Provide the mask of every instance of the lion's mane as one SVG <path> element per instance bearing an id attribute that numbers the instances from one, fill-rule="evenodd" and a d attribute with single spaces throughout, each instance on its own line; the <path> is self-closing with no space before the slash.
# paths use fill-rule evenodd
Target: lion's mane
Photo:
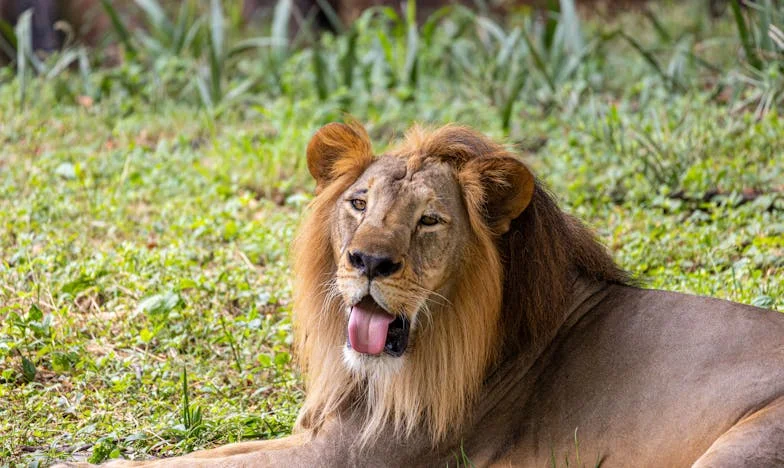
<path id="1" fill-rule="evenodd" d="M 387 428 L 403 437 L 425 426 L 435 445 L 467 421 L 487 373 L 503 360 L 533 348 L 562 322 L 569 300 L 570 284 L 578 274 L 596 280 L 623 283 L 627 277 L 585 226 L 559 209 L 552 196 L 537 181 L 530 205 L 511 223 L 509 231 L 499 237 L 489 228 L 482 211 L 483 203 L 492 202 L 493 191 L 479 183 L 480 174 L 460 173 L 460 182 L 472 234 L 461 266 L 455 294 L 430 315 L 428 334 L 416 342 L 415 349 L 404 357 L 408 360 L 402 371 L 371 381 L 349 371 L 342 361 L 346 337 L 345 306 L 330 286 L 337 270 L 331 244 L 336 200 L 374 160 L 369 140 L 361 126 L 352 127 L 362 138 L 363 144 L 347 140 L 345 164 L 326 187 L 319 187 L 294 244 L 295 295 L 294 299 L 295 347 L 306 381 L 306 396 L 296 429 L 316 431 L 330 419 L 351 408 L 362 408 L 366 417 L 361 441 L 372 442 Z M 513 157 L 504 148 L 470 129 L 449 125 L 433 132 L 416 127 L 407 133 L 404 144 L 393 153 L 408 159 L 409 168 L 432 160 L 449 162 L 459 168 L 472 158 Z M 339 134 L 329 145 L 340 147 Z"/>

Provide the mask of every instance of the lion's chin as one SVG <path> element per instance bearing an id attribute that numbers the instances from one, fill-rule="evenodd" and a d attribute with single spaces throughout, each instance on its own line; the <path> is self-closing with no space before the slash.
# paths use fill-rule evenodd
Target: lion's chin
<path id="1" fill-rule="evenodd" d="M 346 367 L 353 373 L 364 378 L 380 379 L 392 376 L 401 370 L 406 360 L 406 356 L 398 357 L 393 357 L 387 354 L 383 353 L 379 355 L 371 355 L 358 352 L 350 348 L 348 345 L 343 348 L 343 360 Z"/>

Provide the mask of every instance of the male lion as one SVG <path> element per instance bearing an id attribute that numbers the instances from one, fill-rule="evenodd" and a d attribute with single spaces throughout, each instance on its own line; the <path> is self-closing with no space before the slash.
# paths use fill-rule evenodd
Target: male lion
<path id="1" fill-rule="evenodd" d="M 413 128 L 400 148 L 374 158 L 368 136 L 361 126 L 333 123 L 317 131 L 307 149 L 308 166 L 318 188 L 295 245 L 296 292 L 294 310 L 298 353 L 307 379 L 307 394 L 294 435 L 285 439 L 234 444 L 173 459 L 145 462 L 135 466 L 444 466 L 461 462 L 484 466 L 556 466 L 565 460 L 607 466 L 696 467 L 784 466 L 784 314 L 720 300 L 633 287 L 587 228 L 561 210 L 524 165 L 499 145 L 467 128 L 449 126 L 430 132 Z"/>

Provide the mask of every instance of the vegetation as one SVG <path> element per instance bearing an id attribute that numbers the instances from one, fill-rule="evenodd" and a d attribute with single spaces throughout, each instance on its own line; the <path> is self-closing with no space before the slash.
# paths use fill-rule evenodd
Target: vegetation
<path id="1" fill-rule="evenodd" d="M 461 8 L 443 9 L 418 24 L 413 3 L 402 13 L 389 8 L 370 9 L 340 34 L 289 33 L 285 0 L 263 31 L 240 28 L 236 12 L 217 1 L 189 2 L 170 13 L 154 0 L 137 0 L 145 29 L 130 30 L 108 0 L 104 7 L 113 15 L 120 65 L 103 66 L 103 51 L 70 44 L 60 53 L 41 59 L 29 49 L 30 16 L 4 31 L 0 51 L 9 52 L 14 65 L 0 69 L 0 382 L 0 466 L 49 465 L 53 460 L 175 455 L 232 441 L 283 436 L 290 432 L 303 391 L 291 354 L 289 245 L 312 188 L 305 165 L 303 148 L 317 127 L 350 114 L 366 124 L 380 150 L 414 122 L 468 124 L 513 144 L 572 212 L 594 226 L 620 262 L 649 286 L 702 294 L 778 309 L 784 307 L 784 137 L 784 8 L 765 0 L 740 9 L 732 2 L 724 18 L 711 20 L 702 1 L 609 17 L 578 14 L 570 0 L 547 12 L 520 11 L 503 21 Z"/>

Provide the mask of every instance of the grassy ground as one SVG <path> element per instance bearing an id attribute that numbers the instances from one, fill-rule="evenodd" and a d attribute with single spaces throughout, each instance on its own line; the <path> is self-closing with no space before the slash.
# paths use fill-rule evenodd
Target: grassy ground
<path id="1" fill-rule="evenodd" d="M 647 54 L 621 38 L 596 45 L 574 74 L 564 71 L 555 47 L 542 59 L 546 68 L 523 84 L 517 95 L 514 77 L 538 65 L 523 59 L 513 68 L 492 42 L 489 53 L 469 55 L 476 68 L 455 70 L 460 48 L 485 47 L 479 38 L 454 40 L 453 62 L 432 64 L 447 39 L 420 37 L 421 70 L 415 80 L 406 74 L 406 34 L 392 46 L 384 77 L 337 84 L 338 68 L 325 75 L 326 96 L 319 95 L 318 52 L 328 67 L 340 67 L 351 39 L 326 37 L 319 47 L 288 53 L 275 69 L 255 69 L 255 56 L 224 65 L 223 91 L 252 76 L 254 86 L 210 104 L 186 76 L 191 62 L 145 58 L 143 52 L 117 69 L 74 70 L 27 79 L 6 68 L 0 75 L 0 466 L 47 465 L 54 460 L 175 455 L 232 441 L 283 436 L 290 431 L 303 391 L 291 354 L 289 245 L 312 187 L 305 170 L 304 148 L 314 129 L 349 112 L 366 124 L 380 151 L 413 122 L 462 122 L 512 143 L 558 195 L 564 206 L 595 228 L 621 264 L 652 287 L 709 295 L 782 310 L 784 303 L 784 124 L 778 112 L 777 62 L 773 62 L 765 85 L 732 86 L 732 78 L 756 76 L 738 56 L 741 46 L 729 17 L 710 24 L 704 13 L 679 10 L 661 20 L 672 36 L 668 43 L 654 24 L 639 15 L 622 16 L 614 24 L 582 23 L 586 45 L 617 27 L 634 32 Z M 690 37 L 689 48 L 719 68 L 714 70 L 675 60 L 672 51 Z M 535 38 L 534 26 L 522 16 L 501 29 L 509 45 L 516 27 Z M 373 28 L 359 29 L 358 50 L 373 51 Z M 374 56 L 369 51 L 352 66 L 372 74 Z M 761 109 L 760 97 L 771 95 L 773 106 Z"/>

